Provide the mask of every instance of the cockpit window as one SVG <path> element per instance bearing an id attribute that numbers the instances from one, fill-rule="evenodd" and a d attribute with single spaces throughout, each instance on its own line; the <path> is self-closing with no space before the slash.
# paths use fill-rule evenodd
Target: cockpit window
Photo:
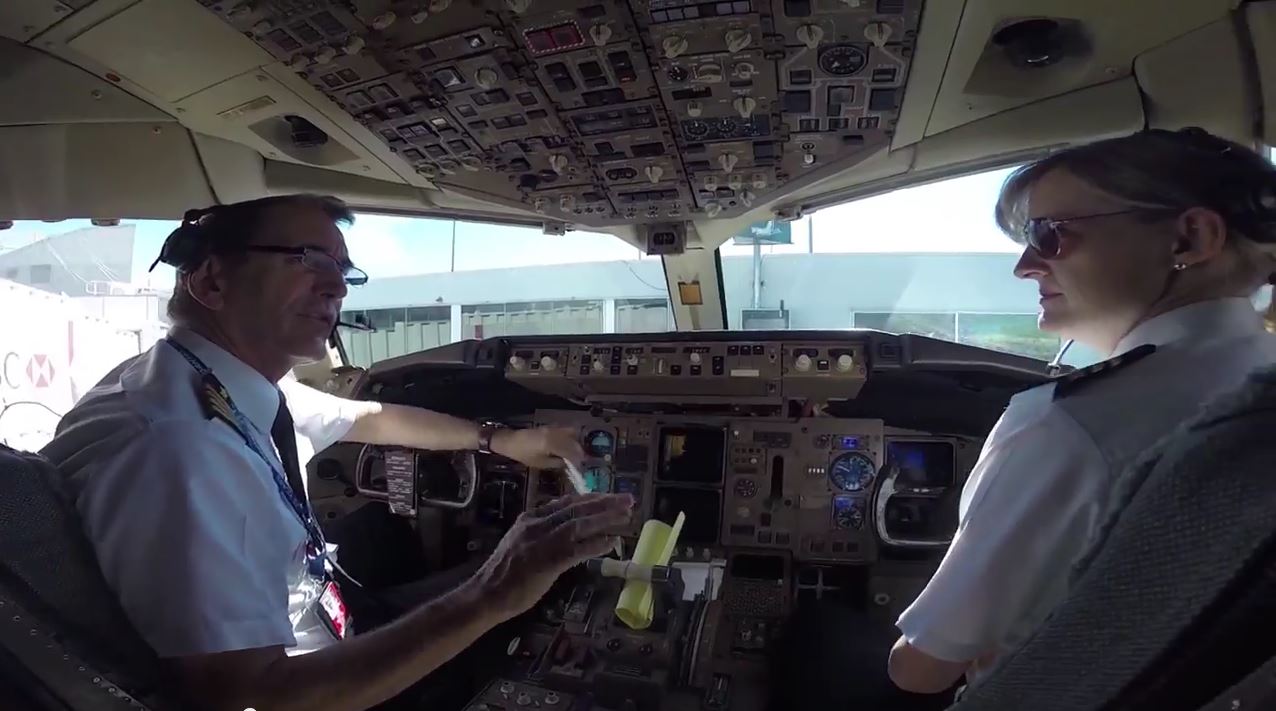
<path id="1" fill-rule="evenodd" d="M 520 335 L 613 333 L 663 331 L 674 329 L 663 267 L 659 258 L 643 256 L 639 250 L 612 235 L 574 231 L 561 236 L 548 236 L 535 228 L 438 219 L 361 214 L 346 232 L 351 258 L 372 276 L 368 284 L 348 294 L 344 306 L 340 333 L 349 362 L 365 367 L 379 360 L 465 339 Z"/>
<path id="2" fill-rule="evenodd" d="M 1022 248 L 999 231 L 992 217 L 998 190 L 1011 169 L 1006 168 L 900 190 L 820 210 L 786 226 L 749 230 L 721 247 L 730 328 L 834 329 L 863 328 L 922 335 L 1048 360 L 1055 356 L 1061 345 L 1059 339 L 1036 328 L 1039 295 L 1036 283 L 1015 278 L 1012 271 Z M 1064 361 L 1076 365 L 1095 361 L 1100 356 L 1075 346 Z M 755 254 L 754 236 L 759 233 L 763 239 Z"/>

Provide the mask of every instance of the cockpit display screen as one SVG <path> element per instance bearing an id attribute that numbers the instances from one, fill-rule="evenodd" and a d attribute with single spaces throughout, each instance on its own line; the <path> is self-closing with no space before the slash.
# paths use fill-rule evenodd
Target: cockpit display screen
<path id="1" fill-rule="evenodd" d="M 905 441 L 888 441 L 887 450 L 888 463 L 898 467 L 899 472 L 896 484 L 908 487 L 951 487 L 955 481 L 955 451 L 952 442 L 934 441 Z"/>
<path id="2" fill-rule="evenodd" d="M 701 484 L 720 484 L 723 479 L 725 452 L 725 432 L 722 428 L 685 426 L 687 427 L 665 427 L 660 430 L 660 453 L 658 477 L 660 481 Z"/>

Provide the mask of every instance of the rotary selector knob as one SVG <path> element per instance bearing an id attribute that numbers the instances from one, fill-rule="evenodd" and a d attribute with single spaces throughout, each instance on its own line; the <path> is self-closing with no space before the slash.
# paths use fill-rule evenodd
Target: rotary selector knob
<path id="1" fill-rule="evenodd" d="M 568 168 L 569 160 L 567 156 L 563 154 L 554 154 L 550 156 L 549 161 L 550 167 L 557 173 L 562 174 Z"/>
<path id="2" fill-rule="evenodd" d="M 841 372 L 849 372 L 854 365 L 854 358 L 849 354 L 843 354 L 837 357 L 836 364 L 837 370 Z"/>
<path id="3" fill-rule="evenodd" d="M 489 90 L 495 87 L 499 81 L 499 77 L 495 70 L 489 67 L 483 67 L 476 72 L 475 77 L 475 83 L 481 88 L 485 90 Z"/>
<path id="4" fill-rule="evenodd" d="M 761 190 L 767 188 L 767 178 L 765 174 L 753 174 L 751 185 L 756 190 Z"/>
<path id="5" fill-rule="evenodd" d="M 794 360 L 794 368 L 800 372 L 806 372 L 811 369 L 812 361 L 809 355 L 801 354 Z"/>
<path id="6" fill-rule="evenodd" d="M 329 46 L 325 46 L 316 52 L 314 59 L 317 64 L 325 65 L 331 62 L 336 56 L 336 50 Z"/>
<path id="7" fill-rule="evenodd" d="M 703 186 L 706 191 L 714 191 L 718 188 L 719 184 L 718 180 L 716 176 L 706 176 L 703 181 Z"/>
<path id="8" fill-rule="evenodd" d="M 732 53 L 740 52 L 752 44 L 753 37 L 749 31 L 737 29 L 728 31 L 724 36 L 724 39 L 729 51 Z"/>
<path id="9" fill-rule="evenodd" d="M 549 355 L 544 355 L 540 360 L 541 370 L 551 371 L 558 369 L 558 363 L 557 359 Z"/>
<path id="10" fill-rule="evenodd" d="M 663 39 L 662 47 L 665 58 L 670 59 L 674 59 L 686 52 L 689 47 L 689 44 L 686 38 L 680 35 L 672 35 Z"/>
<path id="11" fill-rule="evenodd" d="M 728 173 L 732 172 L 739 161 L 739 157 L 733 154 L 723 154 L 719 156 L 718 162 L 723 171 Z"/>
<path id="12" fill-rule="evenodd" d="M 635 354 L 629 354 L 626 359 L 627 365 L 632 366 L 637 366 L 639 362 L 638 356 Z"/>
<path id="13" fill-rule="evenodd" d="M 703 106 L 699 101 L 693 100 L 686 105 L 686 111 L 689 116 L 693 118 L 697 118 L 703 114 Z"/>
<path id="14" fill-rule="evenodd" d="M 509 364 L 512 369 L 516 371 L 523 371 L 527 369 L 527 363 L 526 359 L 520 356 L 514 355 L 509 358 Z"/>
<path id="15" fill-rule="evenodd" d="M 664 168 L 657 165 L 653 165 L 645 168 L 645 175 L 651 183 L 658 183 L 664 175 Z"/>
<path id="16" fill-rule="evenodd" d="M 702 355 L 698 352 L 693 352 L 689 354 L 689 362 L 695 365 L 699 365 L 702 361 Z"/>
<path id="17" fill-rule="evenodd" d="M 255 34 L 259 35 L 263 35 L 270 31 L 272 24 L 265 19 L 254 24 L 252 29 Z"/>
<path id="18" fill-rule="evenodd" d="M 743 178 L 738 174 L 732 174 L 728 179 L 727 184 L 730 189 L 734 191 L 739 191 L 743 186 Z"/>
<path id="19" fill-rule="evenodd" d="M 290 59 L 288 66 L 295 71 L 298 71 L 304 69 L 309 65 L 310 59 L 304 54 L 297 54 Z"/>
<path id="20" fill-rule="evenodd" d="M 354 35 L 348 38 L 342 50 L 348 55 L 356 55 L 364 49 L 366 45 L 365 40 L 361 37 Z"/>
<path id="21" fill-rule="evenodd" d="M 410 15 L 409 19 L 414 24 L 423 24 L 430 16 L 430 11 L 422 9 L 417 11 Z"/>
<path id="22" fill-rule="evenodd" d="M 707 217 L 714 218 L 721 213 L 722 207 L 717 201 L 712 201 L 705 204 L 704 209 Z"/>
<path id="23" fill-rule="evenodd" d="M 606 370 L 606 364 L 600 359 L 595 359 L 593 362 L 592 367 L 594 371 L 599 372 Z"/>
<path id="24" fill-rule="evenodd" d="M 820 43 L 824 36 L 824 29 L 817 25 L 811 24 L 807 24 L 799 27 L 796 34 L 799 41 L 804 45 L 810 49 L 815 49 Z"/>
<path id="25" fill-rule="evenodd" d="M 742 203 L 747 207 L 752 207 L 756 200 L 756 194 L 748 190 L 744 190 L 739 193 L 739 197 Z"/>
<path id="26" fill-rule="evenodd" d="M 373 28 L 379 31 L 384 31 L 394 24 L 397 19 L 396 13 L 388 11 L 373 19 L 371 25 Z"/>
<path id="27" fill-rule="evenodd" d="M 613 31 L 609 24 L 597 24 L 590 27 L 589 32 L 591 38 L 597 46 L 604 46 L 613 35 Z"/>
<path id="28" fill-rule="evenodd" d="M 736 98 L 733 102 L 733 106 L 742 118 L 748 118 L 755 112 L 757 105 L 757 101 L 753 97 L 745 96 Z"/>
<path id="29" fill-rule="evenodd" d="M 448 9 L 452 3 L 452 0 L 430 0 L 428 7 L 428 10 L 432 13 L 438 14 Z"/>
<path id="30" fill-rule="evenodd" d="M 880 48 L 885 45 L 893 33 L 891 26 L 883 22 L 872 22 L 866 26 L 864 32 L 865 38 L 869 40 L 873 45 Z"/>

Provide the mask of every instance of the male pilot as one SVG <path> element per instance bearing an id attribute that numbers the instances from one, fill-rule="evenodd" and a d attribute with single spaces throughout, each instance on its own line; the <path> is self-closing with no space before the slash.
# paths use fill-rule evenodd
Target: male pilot
<path id="1" fill-rule="evenodd" d="M 365 709 L 392 698 L 477 640 L 485 631 L 531 607 L 567 568 L 613 548 L 604 530 L 627 521 L 632 501 L 628 496 L 565 497 L 521 517 L 482 567 L 460 586 L 383 627 L 333 645 L 348 632 L 327 549 L 306 498 L 299 467 L 316 452 L 340 440 L 440 450 L 475 449 L 494 452 L 542 469 L 584 457 L 570 431 L 557 429 L 499 430 L 422 409 L 342 399 L 313 390 L 285 377 L 296 364 L 322 358 L 348 286 L 367 280 L 351 263 L 339 226 L 354 219 L 344 204 L 334 198 L 295 194 L 191 211 L 166 242 L 160 258 L 177 267 L 170 334 L 146 352 L 119 365 L 66 416 L 44 453 L 66 474 L 106 579 L 137 630 L 165 663 L 176 692 L 198 706 L 214 709 Z"/>

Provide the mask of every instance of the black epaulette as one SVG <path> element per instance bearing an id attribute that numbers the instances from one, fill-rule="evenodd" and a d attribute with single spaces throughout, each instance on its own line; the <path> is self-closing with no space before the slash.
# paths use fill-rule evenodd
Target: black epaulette
<path id="1" fill-rule="evenodd" d="M 1140 360 L 1156 351 L 1156 346 L 1149 344 L 1144 344 L 1115 357 L 1072 372 L 1054 379 L 1053 400 L 1058 400 L 1076 393 L 1085 385 L 1098 380 L 1100 376 L 1111 373 Z"/>

